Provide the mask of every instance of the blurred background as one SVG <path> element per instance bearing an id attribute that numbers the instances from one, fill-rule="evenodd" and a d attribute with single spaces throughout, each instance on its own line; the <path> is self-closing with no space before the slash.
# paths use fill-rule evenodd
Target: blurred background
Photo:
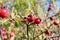
<path id="1" fill-rule="evenodd" d="M 6 31 L 6 36 L 3 37 L 0 35 L 0 40 L 2 40 L 2 38 L 8 38 L 9 36 L 8 36 L 11 31 L 14 35 L 13 37 L 6 40 L 27 40 L 26 36 L 27 37 L 26 30 L 28 30 L 26 29 L 26 25 L 23 22 L 21 22 L 23 20 L 23 17 L 27 16 L 28 14 L 33 14 L 38 17 L 41 18 L 42 21 L 42 23 L 38 25 L 35 26 L 35 25 L 32 25 L 29 27 L 29 31 L 28 34 L 29 34 L 29 40 L 45 40 L 46 39 L 46 40 L 49 40 L 49 39 L 47 39 L 49 36 L 50 40 L 51 40 L 50 36 L 54 36 L 55 37 L 54 35 L 56 35 L 59 34 L 58 36 L 60 35 L 60 28 L 59 28 L 60 27 L 60 0 L 0 0 L 0 8 L 1 8 L 1 3 L 4 3 L 4 7 L 8 10 L 8 13 L 9 14 L 8 17 L 5 18 L 2 18 L 0 17 L 0 32 L 2 28 L 5 28 Z M 54 18 L 54 20 L 57 20 L 59 24 L 58 26 L 53 24 L 53 21 L 50 20 L 49 17 L 53 17 Z M 51 35 L 46 35 L 43 33 L 42 32 L 44 32 L 47 29 L 47 30 L 52 31 Z M 52 4 L 52 7 L 51 10 L 49 12 L 47 11 L 50 4 Z M 56 40 L 60 39 L 60 37 L 59 38 L 56 38 Z M 36 36 L 36 38 L 34 39 L 33 36 L 35 37 Z M 53 40 L 54 39 L 55 40 L 55 38 L 52 39 Z M 48 27 L 50 27 L 49 29 Z M 34 35 L 36 35 L 34 36 Z M 48 15 L 48 16 L 47 16 Z M 59 26 L 59 27 L 58 26 Z M 35 33 L 35 34 L 34 33 Z M 42 33 L 42 34 L 41 33 Z M 34 34 L 34 35 L 33 35 Z M 41 35 L 40 35 L 41 34 Z"/>

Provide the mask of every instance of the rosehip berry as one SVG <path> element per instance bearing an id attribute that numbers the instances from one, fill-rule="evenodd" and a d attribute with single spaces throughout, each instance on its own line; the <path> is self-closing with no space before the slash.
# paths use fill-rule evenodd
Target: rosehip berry
<path id="1" fill-rule="evenodd" d="M 3 31 L 6 31 L 6 29 L 4 28 L 0 29 Z"/>
<path id="2" fill-rule="evenodd" d="M 46 35 L 50 35 L 51 33 L 52 32 L 47 30 L 44 32 Z"/>
<path id="3" fill-rule="evenodd" d="M 49 7 L 48 10 L 48 12 L 52 9 Z"/>
<path id="4" fill-rule="evenodd" d="M 37 17 L 34 15 L 32 18 L 33 21 L 35 21 Z"/>
<path id="5" fill-rule="evenodd" d="M 32 22 L 32 20 L 33 22 L 32 17 L 28 17 L 28 22 Z"/>
<path id="6" fill-rule="evenodd" d="M 6 35 L 6 32 L 5 31 L 1 31 L 1 35 L 4 36 Z"/>
<path id="7" fill-rule="evenodd" d="M 29 14 L 28 17 L 28 21 L 31 22 L 35 21 L 36 17 L 35 15 Z"/>
<path id="8" fill-rule="evenodd" d="M 0 17 L 4 18 L 8 16 L 8 12 L 7 9 L 2 8 L 1 10 L 0 8 Z"/>
<path id="9" fill-rule="evenodd" d="M 33 20 L 32 19 L 33 15 L 31 14 L 29 14 L 28 17 L 28 22 L 32 22 Z"/>
<path id="10" fill-rule="evenodd" d="M 28 21 L 27 17 L 24 17 L 23 22 L 27 22 Z"/>
<path id="11" fill-rule="evenodd" d="M 10 32 L 9 35 L 11 37 L 15 36 L 14 35 L 14 33 Z"/>
<path id="12" fill-rule="evenodd" d="M 53 17 L 50 17 L 50 20 L 53 21 L 54 20 Z"/>
<path id="13" fill-rule="evenodd" d="M 58 25 L 58 21 L 56 20 L 54 20 L 53 23 L 54 25 Z"/>
<path id="14" fill-rule="evenodd" d="M 52 6 L 52 4 L 50 4 L 47 11 L 49 12 L 51 10 Z"/>
<path id="15" fill-rule="evenodd" d="M 33 22 L 36 24 L 38 24 L 42 21 L 41 20 L 40 18 L 35 18 L 37 19 Z"/>

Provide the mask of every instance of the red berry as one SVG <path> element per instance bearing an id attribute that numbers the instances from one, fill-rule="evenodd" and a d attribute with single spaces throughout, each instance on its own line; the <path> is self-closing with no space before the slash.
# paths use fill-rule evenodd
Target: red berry
<path id="1" fill-rule="evenodd" d="M 52 9 L 49 7 L 48 10 L 48 12 Z"/>
<path id="2" fill-rule="evenodd" d="M 28 17 L 28 22 L 32 22 L 32 20 L 33 22 L 32 17 Z"/>
<path id="3" fill-rule="evenodd" d="M 29 14 L 28 17 L 28 22 L 32 22 L 33 20 L 32 19 L 33 15 L 31 14 Z"/>
<path id="4" fill-rule="evenodd" d="M 11 37 L 15 36 L 14 35 L 14 33 L 10 32 L 9 35 Z"/>
<path id="5" fill-rule="evenodd" d="M 56 20 L 54 20 L 53 23 L 54 25 L 58 25 L 58 21 Z"/>
<path id="6" fill-rule="evenodd" d="M 28 17 L 32 17 L 34 15 L 30 14 L 29 13 Z"/>
<path id="7" fill-rule="evenodd" d="M 6 35 L 6 30 L 7 29 L 3 28 L 1 30 L 1 35 L 4 36 Z"/>
<path id="8" fill-rule="evenodd" d="M 52 7 L 52 4 L 50 4 L 47 11 L 50 11 Z"/>
<path id="9" fill-rule="evenodd" d="M 3 31 L 6 31 L 6 29 L 4 28 L 0 29 Z"/>
<path id="10" fill-rule="evenodd" d="M 24 17 L 23 22 L 27 22 L 28 21 L 27 17 Z"/>
<path id="11" fill-rule="evenodd" d="M 38 24 L 42 21 L 41 20 L 40 18 L 35 18 L 37 19 L 33 22 L 36 24 Z"/>
<path id="12" fill-rule="evenodd" d="M 50 20 L 53 21 L 54 20 L 53 17 L 50 17 Z"/>
<path id="13" fill-rule="evenodd" d="M 37 17 L 34 15 L 32 18 L 33 21 L 35 21 Z"/>
<path id="14" fill-rule="evenodd" d="M 35 21 L 36 17 L 35 15 L 29 14 L 28 17 L 28 21 L 31 22 Z"/>
<path id="15" fill-rule="evenodd" d="M 1 35 L 4 36 L 6 35 L 6 32 L 5 31 L 1 31 Z"/>
<path id="16" fill-rule="evenodd" d="M 1 10 L 0 8 L 0 17 L 4 18 L 8 16 L 8 12 L 7 9 L 2 8 Z"/>
<path id="17" fill-rule="evenodd" d="M 51 33 L 52 32 L 47 30 L 44 32 L 46 35 L 50 35 Z"/>

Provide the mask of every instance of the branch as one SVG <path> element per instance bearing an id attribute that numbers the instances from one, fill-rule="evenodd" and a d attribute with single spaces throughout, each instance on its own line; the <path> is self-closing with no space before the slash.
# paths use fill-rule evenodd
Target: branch
<path id="1" fill-rule="evenodd" d="M 58 13 L 52 16 L 52 17 L 57 16 L 59 15 L 60 11 Z M 45 32 L 42 32 L 42 33 L 38 35 L 35 37 L 34 38 L 38 37 Z M 42 22 L 44 22 L 48 19 L 51 17 L 49 17 Z M 49 30 L 50 26 L 52 26 L 52 23 L 48 28 Z M 60 26 L 59 24 L 58 26 Z"/>
<path id="2" fill-rule="evenodd" d="M 60 14 L 60 10 L 59 12 L 52 16 L 50 17 L 54 17 L 59 15 Z M 50 18 L 49 16 L 47 19 L 46 17 L 45 21 L 44 19 L 42 23 L 46 21 L 46 20 Z"/>
<path id="3" fill-rule="evenodd" d="M 45 32 L 42 32 L 42 33 L 34 37 L 34 38 L 38 37 Z M 49 25 L 48 30 L 52 25 L 51 23 L 50 26 Z"/>
<path id="4" fill-rule="evenodd" d="M 58 35 L 53 36 L 49 36 L 46 38 L 49 38 L 60 37 L 59 33 Z"/>
<path id="5" fill-rule="evenodd" d="M 23 20 L 23 17 L 20 13 L 19 15 Z"/>

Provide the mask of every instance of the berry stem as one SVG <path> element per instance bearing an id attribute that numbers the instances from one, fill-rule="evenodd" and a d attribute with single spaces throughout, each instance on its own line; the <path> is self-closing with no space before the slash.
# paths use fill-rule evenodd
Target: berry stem
<path id="1" fill-rule="evenodd" d="M 27 25 L 27 40 L 29 40 L 29 34 L 28 33 L 29 25 Z"/>

